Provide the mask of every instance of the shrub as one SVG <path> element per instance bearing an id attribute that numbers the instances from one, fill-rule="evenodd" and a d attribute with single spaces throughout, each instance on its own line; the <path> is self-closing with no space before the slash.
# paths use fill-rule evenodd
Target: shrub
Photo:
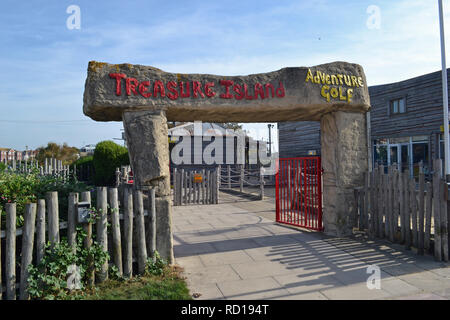
<path id="1" fill-rule="evenodd" d="M 77 239 L 75 252 L 72 250 L 65 238 L 60 242 L 51 247 L 49 243 L 46 245 L 44 257 L 38 265 L 30 265 L 28 270 L 29 274 L 28 281 L 28 292 L 32 299 L 41 299 L 50 300 L 71 298 L 71 293 L 68 287 L 68 280 L 76 282 L 78 289 L 82 291 L 87 287 L 90 265 L 91 262 L 94 271 L 100 271 L 104 262 L 109 260 L 109 254 L 103 251 L 101 246 L 95 242 L 89 249 L 85 249 L 83 245 L 83 241 L 86 235 L 82 228 L 77 228 Z M 76 269 L 74 279 L 68 279 L 68 273 L 72 267 Z"/>
<path id="2" fill-rule="evenodd" d="M 102 141 L 96 145 L 94 153 L 93 160 L 95 172 L 94 183 L 98 186 L 109 186 L 114 185 L 115 181 L 115 172 L 116 168 L 122 165 L 129 165 L 128 149 L 117 144 L 112 141 Z"/>

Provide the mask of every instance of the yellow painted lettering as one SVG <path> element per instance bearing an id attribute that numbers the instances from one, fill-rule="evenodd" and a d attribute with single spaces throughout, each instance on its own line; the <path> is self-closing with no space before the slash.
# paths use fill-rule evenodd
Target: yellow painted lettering
<path id="1" fill-rule="evenodd" d="M 334 87 L 330 89 L 330 93 L 333 98 L 337 98 L 339 94 L 338 89 Z"/>
<path id="2" fill-rule="evenodd" d="M 317 71 L 316 74 L 315 78 L 314 76 L 314 81 L 316 84 L 320 84 L 320 78 L 319 71 Z"/>
<path id="3" fill-rule="evenodd" d="M 343 101 L 347 100 L 347 96 L 346 98 L 345 93 L 343 96 L 343 87 L 339 87 L 339 98 L 342 102 Z M 351 90 L 350 88 L 349 90 Z"/>
<path id="4" fill-rule="evenodd" d="M 342 74 L 338 74 L 337 76 L 339 79 L 341 85 L 343 85 L 343 80 L 342 82 L 343 75 Z"/>
<path id="5" fill-rule="evenodd" d="M 307 76 L 305 80 L 305 82 L 308 82 L 310 79 L 312 83 L 313 81 L 313 76 L 310 69 L 308 69 Z"/>
<path id="6" fill-rule="evenodd" d="M 347 101 L 350 102 L 351 102 L 351 99 L 353 95 L 352 96 L 353 92 L 353 89 L 349 88 L 347 91 Z"/>
<path id="7" fill-rule="evenodd" d="M 330 103 L 330 95 L 328 91 L 325 90 L 329 90 L 330 87 L 326 85 L 324 85 L 323 87 L 322 85 L 321 93 L 322 97 L 326 98 L 328 103 L 329 101 Z"/>
<path id="8" fill-rule="evenodd" d="M 330 79 L 330 75 L 327 74 L 326 77 L 326 82 L 327 84 L 331 84 Z"/>
<path id="9" fill-rule="evenodd" d="M 344 79 L 345 83 L 347 86 L 351 86 L 351 80 L 350 76 L 344 75 Z"/>
<path id="10" fill-rule="evenodd" d="M 331 81 L 333 85 L 338 85 L 339 83 L 338 79 L 336 75 L 331 75 Z"/>
<path id="11" fill-rule="evenodd" d="M 364 85 L 362 77 L 358 77 L 358 82 L 360 87 L 363 87 Z"/>
<path id="12" fill-rule="evenodd" d="M 356 76 L 351 76 L 352 84 L 352 86 L 357 87 L 358 87 L 357 79 Z"/>

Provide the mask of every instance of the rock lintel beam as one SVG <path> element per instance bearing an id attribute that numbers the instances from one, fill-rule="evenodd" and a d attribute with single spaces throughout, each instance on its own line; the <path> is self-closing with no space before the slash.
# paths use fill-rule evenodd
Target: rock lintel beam
<path id="1" fill-rule="evenodd" d="M 267 122 L 313 120 L 318 121 L 325 114 L 335 111 L 365 112 L 369 110 L 370 103 L 366 78 L 361 65 L 344 62 L 334 62 L 311 67 L 291 67 L 272 72 L 242 76 L 222 76 L 206 74 L 187 74 L 169 73 L 150 66 L 123 64 L 112 64 L 90 61 L 85 86 L 83 113 L 97 121 L 121 121 L 123 112 L 137 110 L 165 110 L 168 121 L 249 122 Z"/>

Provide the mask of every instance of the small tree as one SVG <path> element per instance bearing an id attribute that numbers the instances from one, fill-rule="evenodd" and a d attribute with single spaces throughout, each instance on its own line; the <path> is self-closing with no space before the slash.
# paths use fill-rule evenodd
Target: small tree
<path id="1" fill-rule="evenodd" d="M 64 165 L 72 164 L 73 162 L 77 160 L 79 151 L 76 147 L 71 147 L 67 145 L 67 143 L 60 145 L 54 142 L 49 142 L 45 147 L 43 146 L 38 148 L 37 160 L 41 163 L 45 162 L 45 158 L 55 158 L 59 160 L 62 160 Z"/>
<path id="2" fill-rule="evenodd" d="M 103 141 L 97 144 L 94 152 L 93 161 L 95 170 L 95 174 L 94 181 L 97 186 L 105 186 L 114 185 L 115 181 L 115 169 L 123 165 L 128 165 L 129 161 L 128 150 L 124 147 L 117 144 L 112 141 Z"/>

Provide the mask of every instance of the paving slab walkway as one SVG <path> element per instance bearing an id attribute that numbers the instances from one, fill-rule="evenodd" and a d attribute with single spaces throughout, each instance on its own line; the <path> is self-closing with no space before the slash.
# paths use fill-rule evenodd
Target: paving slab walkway
<path id="1" fill-rule="evenodd" d="M 321 233 L 302 231 L 284 226 L 275 223 L 274 200 L 271 196 L 262 201 L 252 201 L 247 198 L 221 192 L 220 203 L 216 205 L 195 205 L 174 207 L 173 219 L 174 229 L 174 251 L 176 263 L 182 267 L 191 293 L 201 294 L 197 299 L 309 299 L 313 300 L 340 299 L 450 299 L 450 264 L 435 262 L 432 256 L 417 256 L 413 252 L 403 250 L 402 246 L 384 241 L 368 241 L 365 237 L 339 238 L 329 237 Z M 371 264 L 380 267 L 381 289 L 370 289 L 366 286 L 369 275 L 366 270 Z"/>

